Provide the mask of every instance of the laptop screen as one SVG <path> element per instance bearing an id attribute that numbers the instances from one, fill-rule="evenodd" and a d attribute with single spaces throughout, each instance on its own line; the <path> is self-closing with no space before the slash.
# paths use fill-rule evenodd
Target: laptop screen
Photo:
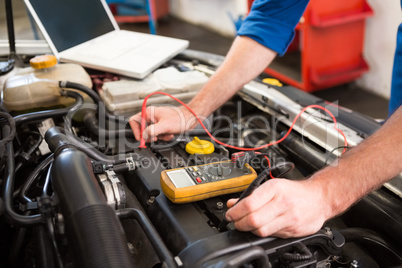
<path id="1" fill-rule="evenodd" d="M 58 52 L 62 51 L 107 33 L 115 29 L 100 0 L 29 0 L 32 6 L 55 46 Z"/>

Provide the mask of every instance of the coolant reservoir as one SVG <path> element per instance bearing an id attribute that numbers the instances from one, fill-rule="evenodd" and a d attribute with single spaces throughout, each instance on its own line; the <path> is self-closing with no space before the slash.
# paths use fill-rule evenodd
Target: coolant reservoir
<path id="1" fill-rule="evenodd" d="M 10 112 L 19 112 L 33 109 L 71 105 L 74 100 L 60 96 L 60 89 L 58 86 L 58 81 L 68 81 L 81 84 L 91 88 L 92 82 L 87 72 L 79 65 L 70 63 L 62 64 L 57 64 L 57 58 L 51 55 L 41 55 L 30 60 L 31 67 L 20 69 L 15 75 L 8 78 L 5 82 L 1 97 L 3 106 Z"/>

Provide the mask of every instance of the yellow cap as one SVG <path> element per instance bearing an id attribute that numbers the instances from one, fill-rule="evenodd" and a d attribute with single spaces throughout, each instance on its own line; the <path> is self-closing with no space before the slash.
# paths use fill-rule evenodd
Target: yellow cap
<path id="1" fill-rule="evenodd" d="M 279 80 L 272 78 L 265 78 L 261 81 L 263 81 L 263 83 L 272 85 L 281 87 L 282 85 L 282 84 Z"/>
<path id="2" fill-rule="evenodd" d="M 185 150 L 190 154 L 211 154 L 213 151 L 214 153 L 214 145 L 210 142 L 206 140 L 201 140 L 197 137 L 194 137 L 192 141 L 187 143 L 186 146 Z"/>
<path id="3" fill-rule="evenodd" d="M 31 59 L 30 62 L 31 67 L 35 69 L 40 69 L 49 68 L 54 66 L 57 64 L 57 60 L 55 56 L 51 55 L 40 55 L 42 56 L 37 56 Z"/>

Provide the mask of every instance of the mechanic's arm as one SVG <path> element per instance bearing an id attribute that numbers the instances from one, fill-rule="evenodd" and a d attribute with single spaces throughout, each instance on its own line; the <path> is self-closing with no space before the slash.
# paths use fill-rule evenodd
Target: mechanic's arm
<path id="1" fill-rule="evenodd" d="M 258 76 L 271 62 L 275 57 L 277 53 L 246 36 L 237 36 L 227 55 L 225 60 L 208 82 L 190 102 L 188 105 L 196 114 L 202 118 L 206 117 L 223 104 L 248 82 Z M 167 107 L 149 107 L 147 110 L 147 123 L 153 123 L 144 130 L 144 138 L 149 141 L 158 139 L 169 140 L 173 137 L 173 135 L 194 127 L 197 123 L 193 115 L 184 107 L 177 108 Z M 130 118 L 130 125 L 137 140 L 140 138 L 140 130 L 141 114 L 136 114 Z"/>
<path id="2" fill-rule="evenodd" d="M 336 165 L 329 166 L 318 172 L 308 179 L 303 181 L 292 181 L 284 179 L 271 179 L 259 187 L 248 197 L 242 200 L 234 207 L 235 200 L 228 200 L 228 206 L 234 206 L 226 213 L 227 220 L 233 220 L 236 228 L 245 231 L 251 231 L 257 235 L 261 236 L 296 237 L 311 234 L 319 230 L 325 221 L 342 213 L 365 195 L 379 187 L 384 183 L 398 174 L 402 171 L 402 107 L 400 107 L 377 132 L 341 157 Z"/>

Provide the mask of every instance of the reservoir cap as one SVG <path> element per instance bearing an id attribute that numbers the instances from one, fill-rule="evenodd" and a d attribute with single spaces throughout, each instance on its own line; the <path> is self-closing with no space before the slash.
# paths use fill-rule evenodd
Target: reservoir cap
<path id="1" fill-rule="evenodd" d="M 214 153 L 214 145 L 209 141 L 205 140 L 201 140 L 197 137 L 194 137 L 192 141 L 186 144 L 186 145 L 185 149 L 187 153 L 192 154 L 211 154 L 213 151 Z"/>
<path id="2" fill-rule="evenodd" d="M 40 69 L 49 68 L 55 66 L 57 63 L 57 59 L 55 56 L 51 55 L 42 55 L 34 57 L 30 60 L 30 64 L 32 68 L 36 69 Z"/>

